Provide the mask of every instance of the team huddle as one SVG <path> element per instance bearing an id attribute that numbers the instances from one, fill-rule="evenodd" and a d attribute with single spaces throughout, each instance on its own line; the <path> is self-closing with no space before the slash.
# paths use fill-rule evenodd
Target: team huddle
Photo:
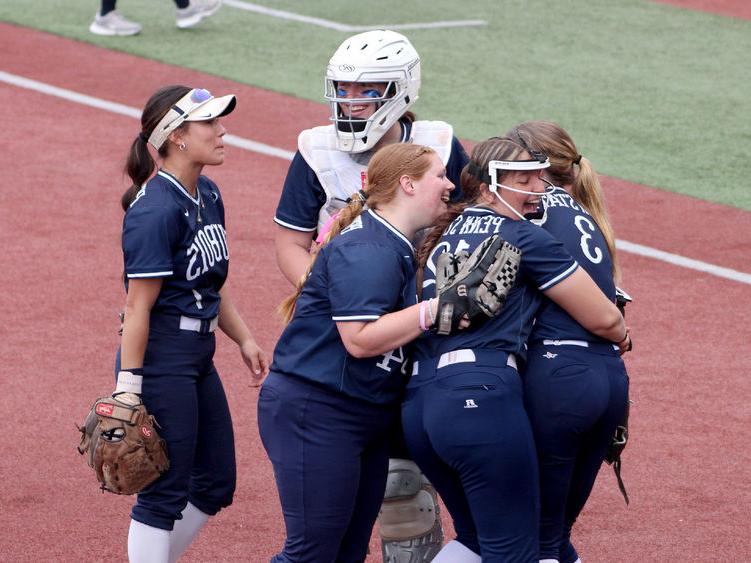
<path id="1" fill-rule="evenodd" d="M 128 557 L 133 563 L 177 561 L 211 516 L 232 503 L 236 478 L 234 436 L 227 400 L 213 360 L 217 327 L 234 341 L 260 390 L 257 412 L 260 436 L 273 468 L 286 530 L 284 546 L 268 559 L 280 563 L 364 562 L 377 520 L 385 563 L 542 562 L 581 562 L 570 535 L 627 411 L 629 381 L 621 355 L 631 349 L 631 338 L 615 296 L 619 274 L 614 242 L 597 175 L 565 130 L 550 121 L 526 121 L 475 145 L 468 156 L 447 122 L 418 120 L 411 109 L 420 94 L 420 58 L 406 36 L 381 29 L 345 39 L 329 61 L 324 84 L 332 124 L 302 131 L 274 216 L 276 260 L 293 293 L 278 307 L 286 323 L 269 362 L 225 289 L 229 260 L 221 192 L 201 171 L 224 162 L 222 117 L 233 111 L 237 99 L 179 85 L 162 88 L 148 100 L 125 167 L 134 184 L 124 195 L 123 252 L 126 299 L 114 397 L 98 402 L 82 431 L 92 467 L 99 448 L 121 441 L 133 409 L 145 407 L 158 423 L 144 434 L 158 431 L 167 459 L 138 490 L 128 536 Z M 97 475 L 105 488 L 119 493 L 114 461 L 99 460 Z M 452 520 L 456 537 L 444 539 L 438 497 Z M 112 430 L 113 416 L 125 430 Z"/>

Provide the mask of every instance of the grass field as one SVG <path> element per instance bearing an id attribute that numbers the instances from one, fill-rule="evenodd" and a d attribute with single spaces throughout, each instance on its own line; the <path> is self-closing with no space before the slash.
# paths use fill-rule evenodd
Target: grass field
<path id="1" fill-rule="evenodd" d="M 450 121 L 460 137 L 476 141 L 503 132 L 519 120 L 549 119 L 559 122 L 572 133 L 582 151 L 602 174 L 751 210 L 751 192 L 744 187 L 744 156 L 751 153 L 751 136 L 746 119 L 751 112 L 751 66 L 743 63 L 751 49 L 751 21 L 718 16 L 637 0 L 478 0 L 460 3 L 447 0 L 355 2 L 340 0 L 264 0 L 263 6 L 352 25 L 374 25 L 473 19 L 487 20 L 487 26 L 405 30 L 423 59 L 423 86 L 416 110 L 420 117 Z M 144 24 L 142 35 L 129 38 L 100 38 L 86 30 L 98 6 L 97 0 L 4 0 L 0 6 L 0 20 L 20 24 L 311 100 L 321 101 L 323 72 L 329 55 L 349 33 L 229 7 L 193 30 L 181 31 L 174 28 L 174 5 L 168 0 L 121 0 L 119 8 L 127 16 Z M 122 80 L 138 80 L 138 69 Z"/>

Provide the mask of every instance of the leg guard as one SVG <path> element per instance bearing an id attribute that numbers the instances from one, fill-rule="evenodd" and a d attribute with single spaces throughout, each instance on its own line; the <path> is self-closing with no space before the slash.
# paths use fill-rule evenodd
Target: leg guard
<path id="1" fill-rule="evenodd" d="M 442 547 L 443 541 L 443 533 L 436 494 L 432 486 L 413 461 L 402 459 L 390 459 L 388 478 L 384 499 L 379 516 L 379 530 L 382 541 L 382 554 L 384 563 L 426 563 L 432 560 Z"/>
<path id="2" fill-rule="evenodd" d="M 482 563 L 481 557 L 476 553 L 465 546 L 460 542 L 456 540 L 452 540 L 445 545 L 443 547 L 433 560 L 433 563 Z M 538 563 L 544 563 L 542 560 Z M 552 563 L 558 563 L 556 560 Z"/>

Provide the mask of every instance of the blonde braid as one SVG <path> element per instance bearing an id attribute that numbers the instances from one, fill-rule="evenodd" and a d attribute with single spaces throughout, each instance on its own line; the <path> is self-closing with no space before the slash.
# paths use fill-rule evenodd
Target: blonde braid
<path id="1" fill-rule="evenodd" d="M 282 318 L 285 324 L 288 324 L 292 318 L 297 300 L 302 292 L 303 287 L 311 272 L 321 249 L 328 244 L 333 237 L 337 235 L 345 228 L 349 225 L 362 213 L 364 206 L 363 200 L 359 197 L 355 197 L 350 200 L 347 206 L 340 211 L 333 222 L 331 228 L 324 238 L 323 242 L 319 245 L 315 245 L 311 253 L 311 260 L 309 265 L 305 272 L 297 282 L 295 292 L 283 300 L 277 308 L 277 312 Z"/>

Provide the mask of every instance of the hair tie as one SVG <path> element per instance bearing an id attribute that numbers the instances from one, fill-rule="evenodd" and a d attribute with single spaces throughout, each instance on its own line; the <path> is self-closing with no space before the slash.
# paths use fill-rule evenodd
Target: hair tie
<path id="1" fill-rule="evenodd" d="M 577 156 L 573 159 L 572 164 L 579 165 L 581 160 L 582 156 L 581 154 L 577 154 Z"/>
<path id="2" fill-rule="evenodd" d="M 143 142 L 147 143 L 149 137 L 142 131 L 141 131 L 138 136 Z"/>
<path id="3" fill-rule="evenodd" d="M 347 199 L 347 203 L 351 203 L 354 199 L 355 198 L 359 199 L 359 200 L 361 204 L 365 204 L 368 197 L 368 195 L 363 189 L 357 191 L 357 192 Z"/>

